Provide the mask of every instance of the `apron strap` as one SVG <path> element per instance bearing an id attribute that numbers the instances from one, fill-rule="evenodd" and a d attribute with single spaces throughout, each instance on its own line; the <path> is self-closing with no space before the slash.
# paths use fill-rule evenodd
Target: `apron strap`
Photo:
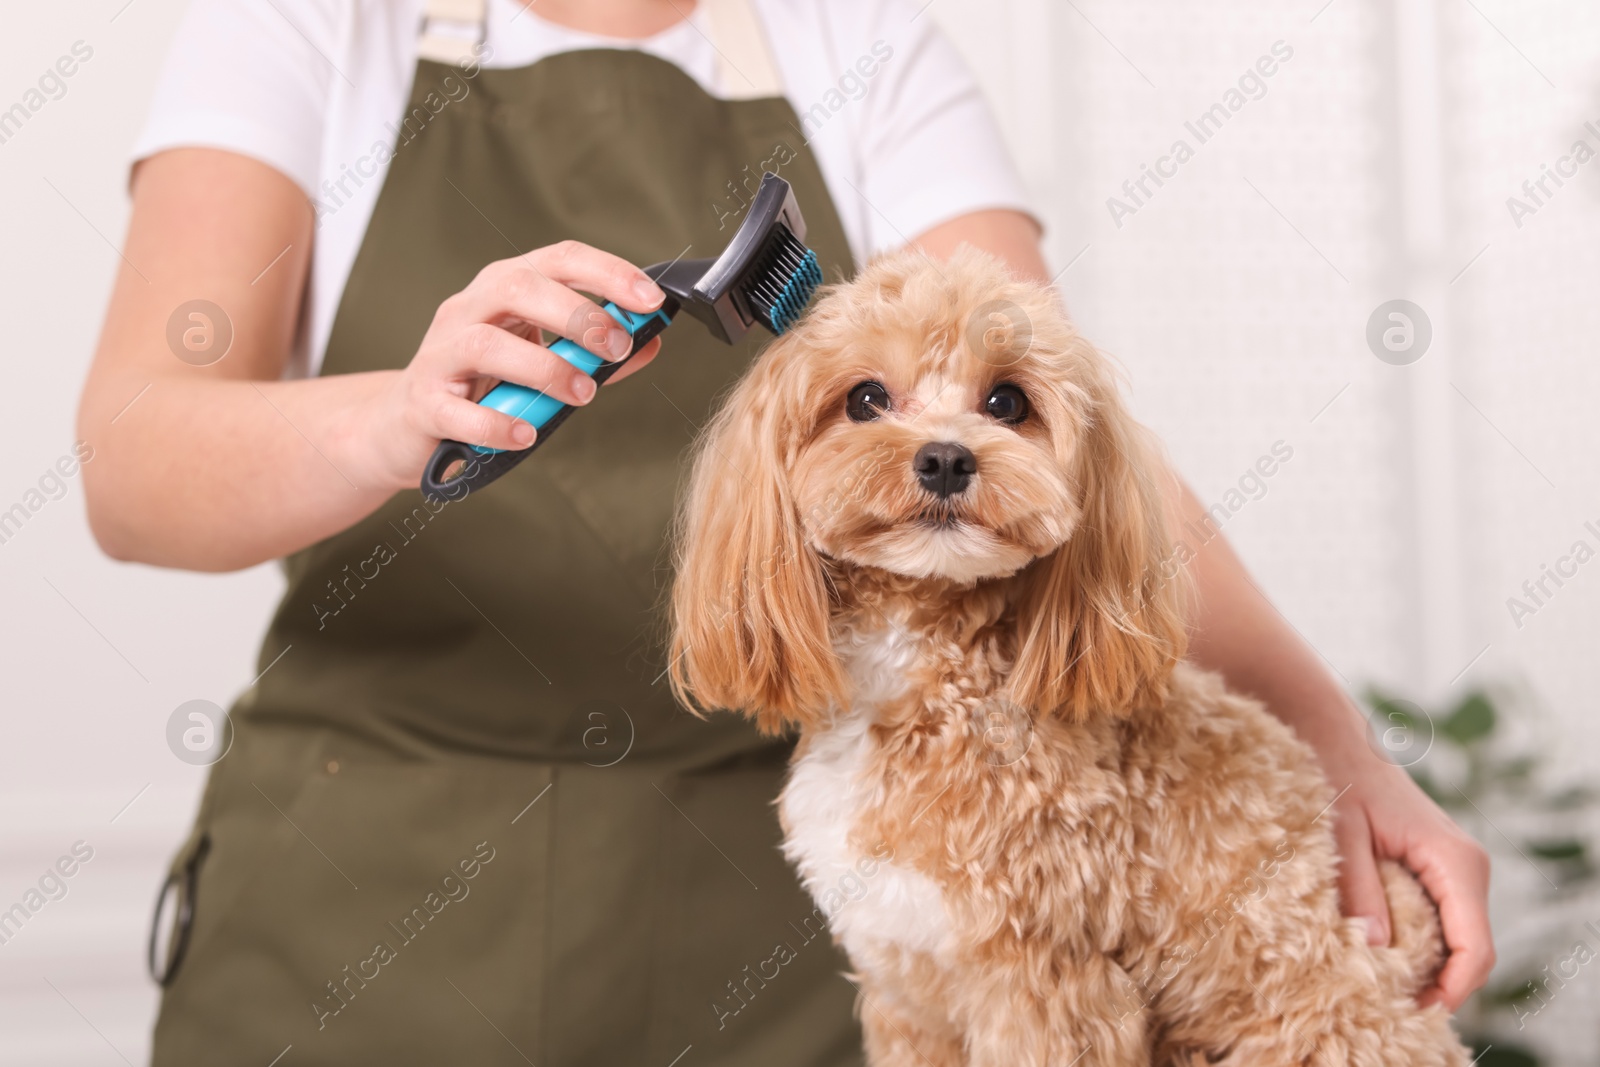
<path id="1" fill-rule="evenodd" d="M 781 96 L 783 87 L 767 39 L 750 0 L 697 0 L 706 9 L 711 40 L 718 55 L 718 85 L 726 99 L 751 99 Z M 426 0 L 418 42 L 418 57 L 448 64 L 459 64 L 476 57 L 475 46 L 484 40 L 487 0 Z"/>
<path id="2" fill-rule="evenodd" d="M 418 41 L 418 57 L 452 65 L 464 64 L 477 56 L 476 46 L 483 41 L 486 12 L 486 0 L 426 0 Z"/>
<path id="3" fill-rule="evenodd" d="M 719 87 L 726 99 L 752 99 L 782 96 L 782 85 L 767 39 L 752 6 L 752 0 L 697 0 L 705 7 L 711 30 L 711 39 L 718 53 Z"/>

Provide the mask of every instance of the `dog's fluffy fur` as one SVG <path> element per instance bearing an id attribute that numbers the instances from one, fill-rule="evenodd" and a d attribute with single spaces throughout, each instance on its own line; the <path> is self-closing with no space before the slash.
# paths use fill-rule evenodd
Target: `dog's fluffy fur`
<path id="1" fill-rule="evenodd" d="M 856 967 L 869 1061 L 877 1067 L 1132 1065 L 1466 1065 L 1443 1009 L 1414 1004 L 1443 954 L 1435 911 L 1415 880 L 1392 864 L 1384 870 L 1395 934 L 1392 947 L 1368 948 L 1361 923 L 1339 915 L 1329 787 L 1308 749 L 1257 703 L 1226 692 L 1219 678 L 1184 662 L 1186 595 L 1168 531 L 1160 467 L 1143 431 L 1126 413 L 1108 362 L 1073 331 L 1050 290 L 1013 279 L 991 258 L 967 250 L 939 267 L 914 252 L 883 259 L 828 295 L 743 378 L 702 439 L 681 524 L 674 610 L 673 684 L 692 707 L 742 709 L 770 731 L 798 726 L 802 738 L 780 806 L 788 852 Z M 920 484 L 914 457 L 929 441 L 964 444 L 977 467 L 965 489 L 943 499 Z M 1013 425 L 987 415 L 985 400 L 1001 382 L 1022 389 L 1031 412 Z M 889 409 L 849 418 L 846 397 L 865 380 L 887 388 Z"/>

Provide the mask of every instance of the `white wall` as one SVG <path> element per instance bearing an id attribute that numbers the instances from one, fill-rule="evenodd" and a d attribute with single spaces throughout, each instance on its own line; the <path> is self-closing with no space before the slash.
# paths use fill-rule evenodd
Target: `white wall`
<path id="1" fill-rule="evenodd" d="M 1591 164 L 1518 229 L 1504 203 L 1600 117 L 1600 18 L 1583 0 L 1560 0 L 1531 9 L 1501 0 L 1356 0 L 1165 2 L 1161 0 L 934 0 L 927 13 L 951 31 L 988 89 L 1050 229 L 1049 248 L 1073 311 L 1091 337 L 1126 362 L 1139 412 L 1158 430 L 1202 497 L 1216 501 L 1277 441 L 1294 455 L 1225 527 L 1281 610 L 1353 688 L 1377 680 L 1431 701 L 1458 693 L 1478 679 L 1519 679 L 1542 703 L 1528 730 L 1554 752 L 1562 775 L 1594 777 L 1600 728 L 1592 716 L 1600 566 L 1585 570 L 1518 630 L 1504 601 L 1600 517 L 1595 342 L 1600 281 L 1600 162 Z M 0 763 L 0 909 L 79 839 L 96 855 L 0 954 L 0 1060 L 45 1065 L 146 1058 L 155 997 L 141 970 L 149 907 L 166 857 L 184 833 L 203 775 L 170 755 L 162 731 L 174 707 L 199 696 L 225 705 L 252 677 L 255 646 L 280 583 L 271 568 L 218 578 L 110 564 L 93 550 L 76 480 L 0 549 L 0 635 L 7 690 Z M 81 39 L 95 55 L 0 152 L 0 305 L 12 349 L 1 419 L 0 511 L 19 499 L 72 443 L 72 410 L 105 303 L 127 214 L 122 165 L 180 6 L 175 0 L 19 5 L 0 44 L 0 109 Z M 1175 139 L 1278 39 L 1295 51 L 1253 100 L 1119 228 L 1104 203 Z M 1406 368 L 1379 363 L 1363 341 L 1367 316 L 1381 301 L 1404 296 L 1425 306 L 1436 332 L 1428 356 Z M 1593 975 L 1532 1030 L 1567 1063 L 1594 1061 Z M 1529 908 L 1511 871 L 1497 909 L 1510 929 Z"/>

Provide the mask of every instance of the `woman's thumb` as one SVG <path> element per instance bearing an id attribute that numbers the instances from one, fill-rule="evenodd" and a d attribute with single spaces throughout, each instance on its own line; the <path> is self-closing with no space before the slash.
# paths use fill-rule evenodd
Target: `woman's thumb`
<path id="1" fill-rule="evenodd" d="M 1339 888 L 1343 912 L 1349 916 L 1363 918 L 1367 923 L 1368 944 L 1376 946 L 1389 944 L 1391 927 L 1388 903 L 1373 851 L 1370 828 L 1365 816 L 1359 809 L 1348 809 L 1338 813 L 1335 829 L 1335 838 L 1341 858 L 1339 870 Z"/>

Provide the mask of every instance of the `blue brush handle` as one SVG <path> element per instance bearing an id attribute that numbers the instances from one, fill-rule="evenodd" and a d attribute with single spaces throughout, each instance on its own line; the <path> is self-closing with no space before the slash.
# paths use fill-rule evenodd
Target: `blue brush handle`
<path id="1" fill-rule="evenodd" d="M 553 397 L 525 386 L 510 382 L 501 382 L 480 400 L 479 404 L 530 423 L 537 429 L 545 428 L 552 418 L 569 406 Z M 564 337 L 550 345 L 549 350 L 592 378 L 605 365 L 606 361 Z M 634 351 L 641 347 L 637 337 L 645 324 L 655 319 L 663 319 L 663 326 L 671 322 L 658 311 L 646 314 L 637 314 L 623 310 L 614 303 L 608 303 L 603 309 L 635 338 Z M 473 445 L 475 451 L 483 455 L 499 454 L 499 450 Z"/>
<path id="2" fill-rule="evenodd" d="M 436 501 L 456 500 L 500 477 L 538 448 L 575 409 L 561 401 L 537 390 L 511 382 L 500 382 L 477 403 L 529 423 L 540 431 L 533 445 L 526 449 L 505 451 L 448 440 L 440 443 L 424 470 L 421 488 L 426 496 Z M 633 313 L 608 302 L 603 309 L 629 332 L 634 341 L 628 356 L 616 362 L 608 362 L 565 337 L 552 343 L 548 349 L 601 384 L 673 321 L 667 306 L 648 313 Z M 446 479 L 444 474 L 458 462 L 465 464 L 459 475 Z"/>

